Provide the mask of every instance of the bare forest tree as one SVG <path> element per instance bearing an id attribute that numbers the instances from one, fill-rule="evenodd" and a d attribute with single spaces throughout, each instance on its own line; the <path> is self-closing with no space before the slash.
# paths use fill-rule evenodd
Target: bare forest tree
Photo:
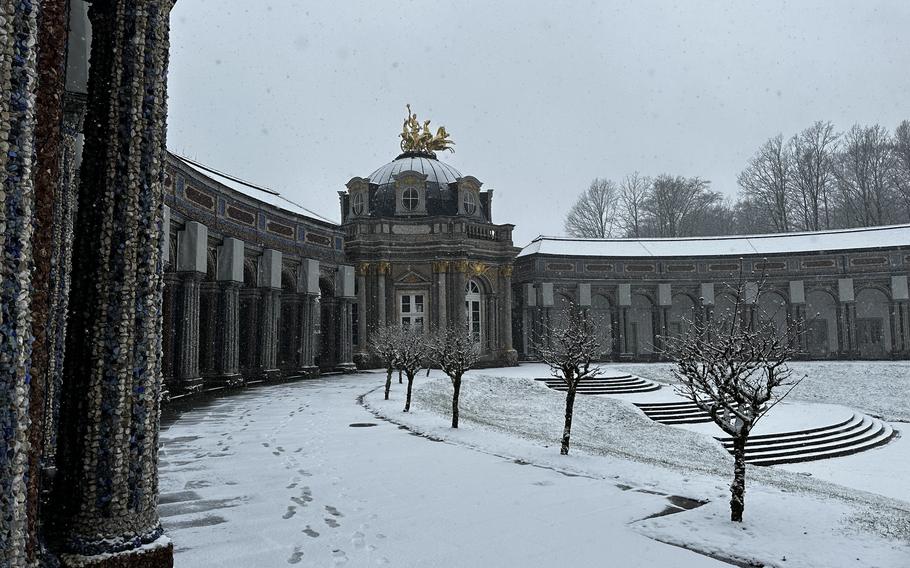
<path id="1" fill-rule="evenodd" d="M 475 365 L 480 355 L 480 347 L 467 325 L 462 322 L 455 323 L 437 331 L 432 338 L 430 344 L 430 357 L 450 379 L 453 387 L 452 410 L 452 428 L 458 428 L 459 418 L 459 401 L 463 375 Z"/>
<path id="2" fill-rule="evenodd" d="M 895 161 L 894 168 L 895 184 L 903 212 L 903 220 L 910 222 L 910 121 L 904 119 L 895 130 L 893 145 L 894 157 Z"/>
<path id="3" fill-rule="evenodd" d="M 699 212 L 722 201 L 721 195 L 709 190 L 709 182 L 698 177 L 688 178 L 663 174 L 652 179 L 648 196 L 644 203 L 644 209 L 647 215 L 646 223 L 648 236 L 661 237 L 682 237 L 698 234 L 698 222 Z"/>
<path id="4" fill-rule="evenodd" d="M 793 137 L 790 142 L 792 192 L 798 213 L 800 229 L 814 231 L 832 228 L 832 194 L 835 185 L 834 160 L 839 137 L 831 122 L 816 121 L 813 125 Z"/>
<path id="5" fill-rule="evenodd" d="M 745 197 L 756 203 L 760 204 L 771 219 L 775 232 L 788 232 L 791 228 L 789 191 L 791 184 L 790 166 L 791 162 L 788 146 L 784 144 L 782 135 L 778 135 L 765 142 L 754 156 L 750 159 L 746 168 L 739 175 L 738 182 Z"/>
<path id="6" fill-rule="evenodd" d="M 534 346 L 541 359 L 550 367 L 552 375 L 563 380 L 567 387 L 564 428 L 561 444 L 561 455 L 567 455 L 569 451 L 571 428 L 577 389 L 582 380 L 599 376 L 600 368 L 593 363 L 600 351 L 596 323 L 590 313 L 571 302 L 556 319 L 556 323 L 547 328 L 540 343 Z"/>
<path id="7" fill-rule="evenodd" d="M 404 373 L 407 379 L 406 401 L 403 412 L 409 412 L 412 396 L 412 390 L 414 378 L 421 369 L 426 367 L 428 357 L 430 352 L 429 348 L 430 344 L 426 339 L 426 334 L 421 326 L 406 326 L 401 328 L 401 332 L 397 334 L 397 345 L 396 364 L 399 371 Z"/>
<path id="8" fill-rule="evenodd" d="M 639 238 L 643 236 L 643 231 L 645 211 L 644 205 L 648 195 L 650 184 L 650 180 L 636 172 L 634 172 L 624 178 L 620 185 L 619 200 L 619 216 L 623 231 L 626 237 Z"/>
<path id="9" fill-rule="evenodd" d="M 596 178 L 591 183 L 587 190 L 580 195 L 566 217 L 564 224 L 566 233 L 573 237 L 584 238 L 607 238 L 613 236 L 618 196 L 618 191 L 616 185 L 613 181 L 602 178 Z"/>
<path id="10" fill-rule="evenodd" d="M 386 325 L 380 325 L 372 330 L 369 341 L 369 348 L 382 363 L 385 367 L 387 372 L 385 387 L 385 400 L 389 399 L 393 371 L 397 368 L 398 364 L 397 358 L 400 341 L 400 337 L 403 331 L 400 326 Z"/>
<path id="11" fill-rule="evenodd" d="M 755 425 L 775 405 L 788 395 L 801 379 L 795 381 L 787 363 L 797 353 L 798 325 L 790 322 L 781 329 L 770 314 L 760 314 L 757 300 L 764 288 L 763 278 L 749 282 L 741 272 L 737 280 L 726 285 L 734 301 L 729 313 L 718 314 L 712 319 L 692 322 L 685 334 L 671 341 L 668 352 L 676 362 L 674 373 L 678 382 L 677 391 L 709 415 L 716 424 L 733 439 L 734 477 L 731 487 L 731 520 L 741 522 L 745 505 L 746 463 L 746 444 Z"/>
<path id="12" fill-rule="evenodd" d="M 842 225 L 865 227 L 886 224 L 892 221 L 892 205 L 895 195 L 892 185 L 894 178 L 894 162 L 889 133 L 879 125 L 867 127 L 855 125 L 843 135 L 842 150 L 839 154 L 836 167 L 839 207 Z"/>

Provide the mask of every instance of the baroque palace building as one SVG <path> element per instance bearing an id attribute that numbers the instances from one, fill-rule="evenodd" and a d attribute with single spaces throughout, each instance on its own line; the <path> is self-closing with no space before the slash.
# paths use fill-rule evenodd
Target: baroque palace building
<path id="1" fill-rule="evenodd" d="M 493 222 L 493 192 L 436 157 L 452 145 L 443 127 L 433 134 L 410 113 L 401 134 L 401 154 L 366 177 L 351 179 L 340 195 L 341 223 L 325 219 L 281 195 L 166 151 L 169 16 L 174 0 L 11 0 L 0 5 L 0 178 L 0 244 L 0 511 L 0 566 L 171 567 L 172 549 L 158 518 L 157 449 L 161 403 L 198 392 L 370 367 L 369 334 L 379 324 L 420 326 L 427 331 L 446 325 L 467 325 L 481 348 L 483 365 L 507 365 L 535 357 L 533 345 L 570 301 L 601 317 L 602 359 L 649 360 L 659 356 L 663 338 L 684 332 L 687 321 L 721 315 L 728 300 L 722 285 L 740 270 L 766 272 L 769 286 L 749 299 L 756 312 L 805 325 L 802 353 L 806 358 L 910 358 L 910 315 L 907 278 L 910 267 L 910 226 L 784 235 L 692 239 L 578 240 L 541 237 L 520 251 L 512 242 L 512 225 Z"/>

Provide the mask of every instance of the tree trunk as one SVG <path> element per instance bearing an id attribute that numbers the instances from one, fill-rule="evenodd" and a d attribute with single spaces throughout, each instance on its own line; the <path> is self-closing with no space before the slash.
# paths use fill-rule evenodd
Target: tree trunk
<path id="1" fill-rule="evenodd" d="M 400 368 L 398 371 L 398 380 L 399 384 L 402 384 L 402 371 Z"/>
<path id="2" fill-rule="evenodd" d="M 453 388 L 452 411 L 452 428 L 458 428 L 459 414 L 459 401 L 461 382 L 461 376 L 458 376 L 453 379 Z"/>
<path id="3" fill-rule="evenodd" d="M 414 377 L 414 373 L 409 371 L 407 374 L 407 390 L 406 401 L 404 409 L 404 412 L 409 412 L 411 401 L 412 388 Z"/>
<path id="4" fill-rule="evenodd" d="M 745 455 L 745 451 L 746 437 L 738 437 L 734 439 L 734 479 L 731 485 L 731 499 L 730 503 L 731 511 L 731 521 L 738 522 L 742 522 L 742 517 L 744 509 L 745 479 L 746 470 Z"/>
<path id="5" fill-rule="evenodd" d="M 570 440 L 570 436 L 576 391 L 577 385 L 570 382 L 568 389 L 566 398 L 565 421 L 561 447 L 561 455 L 568 455 Z"/>
<path id="6" fill-rule="evenodd" d="M 387 379 L 385 385 L 385 390 L 384 394 L 385 396 L 385 400 L 389 399 L 390 390 L 393 370 L 392 367 L 387 367 Z"/>

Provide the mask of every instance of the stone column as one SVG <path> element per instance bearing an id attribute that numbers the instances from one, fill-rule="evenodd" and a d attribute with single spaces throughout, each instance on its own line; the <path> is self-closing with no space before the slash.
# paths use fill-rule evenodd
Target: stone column
<path id="1" fill-rule="evenodd" d="M 63 566 L 172 566 L 172 544 L 163 538 L 157 510 L 158 492 L 157 454 L 161 385 L 161 310 L 162 288 L 161 234 L 165 141 L 166 91 L 169 15 L 173 0 L 97 0 L 91 4 L 92 46 L 84 153 L 75 236 L 70 317 L 70 330 L 67 340 L 58 455 L 59 470 L 52 504 Z"/>
<path id="2" fill-rule="evenodd" d="M 854 358 L 857 354 L 855 319 L 855 307 L 854 284 L 852 278 L 842 278 L 838 280 L 839 314 L 840 347 L 842 356 Z"/>
<path id="3" fill-rule="evenodd" d="M 631 306 L 631 288 L 630 284 L 618 284 L 617 297 L 619 309 L 619 325 L 621 333 L 620 345 L 621 347 L 621 358 L 631 358 L 632 347 L 629 343 L 629 310 Z"/>
<path id="4" fill-rule="evenodd" d="M 299 374 L 312 377 L 318 375 L 318 369 L 315 365 L 315 331 L 318 325 L 319 314 L 316 308 L 317 304 L 316 300 L 319 295 L 319 262 L 312 259 L 304 259 L 298 273 L 298 291 L 302 296 L 300 307 L 300 365 Z"/>
<path id="5" fill-rule="evenodd" d="M 165 392 L 174 387 L 174 363 L 175 357 L 174 353 L 176 329 L 175 316 L 177 309 L 177 300 L 180 281 L 176 272 L 171 271 L 164 274 L 163 278 L 164 282 L 162 308 L 162 373 Z"/>

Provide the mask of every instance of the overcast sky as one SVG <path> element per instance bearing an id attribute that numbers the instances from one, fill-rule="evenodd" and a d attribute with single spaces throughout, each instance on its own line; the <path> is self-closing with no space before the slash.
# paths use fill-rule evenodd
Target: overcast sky
<path id="1" fill-rule="evenodd" d="M 331 219 L 339 219 L 337 193 L 352 176 L 365 176 L 397 155 L 405 102 L 434 127 L 444 124 L 456 143 L 456 153 L 439 157 L 496 190 L 493 205 L 494 222 L 516 224 L 515 244 L 521 246 L 539 234 L 561 234 L 564 212 L 595 176 L 617 179 L 634 170 L 650 175 L 665 173 L 707 177 L 715 190 L 735 195 L 737 174 L 762 142 L 779 133 L 789 136 L 818 119 L 831 120 L 841 130 L 855 123 L 879 123 L 891 130 L 910 113 L 910 1 L 857 1 L 567 2 L 404 2 L 181 0 L 172 11 L 168 147 L 174 151 L 282 192 Z"/>

